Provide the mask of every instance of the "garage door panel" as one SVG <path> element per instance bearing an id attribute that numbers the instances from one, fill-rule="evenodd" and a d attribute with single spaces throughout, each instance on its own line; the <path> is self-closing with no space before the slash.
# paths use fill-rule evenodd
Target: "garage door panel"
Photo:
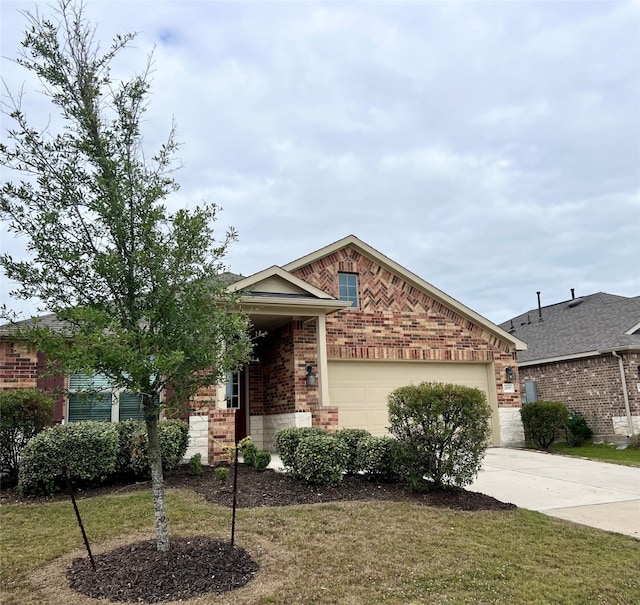
<path id="1" fill-rule="evenodd" d="M 374 362 L 370 361 L 329 361 L 329 393 L 331 405 L 339 408 L 339 428 L 363 428 L 378 436 L 387 434 L 388 422 L 387 397 L 392 391 L 401 386 L 426 382 L 441 382 L 458 384 L 481 389 L 489 399 L 487 364 L 451 363 Z"/>

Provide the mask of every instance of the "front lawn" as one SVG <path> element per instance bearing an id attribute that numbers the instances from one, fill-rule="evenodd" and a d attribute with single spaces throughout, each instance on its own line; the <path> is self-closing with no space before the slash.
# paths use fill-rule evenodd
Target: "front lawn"
<path id="1" fill-rule="evenodd" d="M 229 593 L 192 600 L 193 605 L 298 604 L 503 603 L 525 605 L 529 604 L 640 603 L 640 543 L 632 538 L 572 524 L 524 510 L 463 512 L 431 507 L 410 502 L 358 501 L 282 507 L 264 507 L 238 510 L 236 541 L 261 565 L 256 578 L 245 587 Z M 73 550 L 83 546 L 70 502 L 61 501 L 35 504 L 8 504 L 0 509 L 2 585 L 0 591 L 4 605 L 86 605 L 100 602 L 74 593 L 67 588 L 65 574 Z M 89 537 L 96 551 L 153 536 L 151 494 L 142 492 L 128 495 L 100 496 L 78 502 Z M 230 509 L 207 502 L 188 488 L 168 492 L 168 507 L 172 536 L 202 535 L 227 539 L 230 531 Z"/>
<path id="2" fill-rule="evenodd" d="M 551 451 L 573 456 L 581 457 L 596 460 L 632 466 L 640 466 L 640 449 L 628 447 L 626 449 L 618 450 L 616 445 L 602 443 L 598 444 L 591 444 L 587 443 L 577 447 L 572 447 L 565 443 L 554 443 L 551 447 Z"/>

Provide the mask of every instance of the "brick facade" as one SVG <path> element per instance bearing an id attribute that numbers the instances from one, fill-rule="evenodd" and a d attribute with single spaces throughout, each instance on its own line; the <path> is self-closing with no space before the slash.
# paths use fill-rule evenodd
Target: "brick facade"
<path id="1" fill-rule="evenodd" d="M 552 400 L 564 402 L 570 411 L 577 411 L 584 415 L 596 438 L 605 438 L 627 434 L 626 412 L 618 359 L 609 353 L 604 355 L 524 367 L 520 369 L 521 388 L 524 389 L 524 381 L 537 381 L 538 400 Z M 640 363 L 640 353 L 622 353 L 631 413 L 636 423 L 640 422 L 640 399 L 638 367 Z M 614 418 L 624 419 L 614 424 Z"/>
<path id="2" fill-rule="evenodd" d="M 17 343 L 5 341 L 0 341 L 0 383 L 3 389 L 28 388 L 36 388 L 38 380 L 38 356 L 36 350 L 22 343 Z"/>
<path id="3" fill-rule="evenodd" d="M 360 301 L 360 307 L 343 310 L 327 317 L 327 346 L 329 359 L 369 359 L 458 362 L 494 362 L 496 384 L 504 383 L 505 369 L 510 366 L 517 374 L 516 356 L 508 344 L 380 265 L 353 248 L 344 248 L 293 271 L 294 275 L 334 296 L 339 297 L 338 272 L 358 273 Z M 520 407 L 521 400 L 516 379 L 516 392 L 504 393 L 501 388 L 497 389 L 498 407 Z"/>

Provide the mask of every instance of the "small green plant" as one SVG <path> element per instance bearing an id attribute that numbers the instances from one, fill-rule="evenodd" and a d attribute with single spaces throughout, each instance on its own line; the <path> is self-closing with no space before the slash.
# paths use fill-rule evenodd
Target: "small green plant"
<path id="1" fill-rule="evenodd" d="M 325 434 L 310 434 L 299 441 L 295 454 L 295 468 L 298 477 L 304 479 L 309 483 L 327 486 L 338 485 L 342 480 L 348 455 L 348 450 L 342 442 L 324 433 Z"/>
<path id="2" fill-rule="evenodd" d="M 357 453 L 358 457 L 358 466 L 367 478 L 372 481 L 393 482 L 398 480 L 401 475 L 401 456 L 400 445 L 396 439 L 389 437 L 379 437 L 369 436 L 359 441 Z"/>
<path id="3" fill-rule="evenodd" d="M 248 466 L 255 466 L 256 455 L 258 454 L 257 447 L 252 443 L 248 443 L 244 448 L 243 453 L 243 457 L 244 463 Z"/>
<path id="4" fill-rule="evenodd" d="M 274 439 L 276 450 L 280 456 L 285 469 L 294 476 L 298 476 L 295 453 L 299 443 L 303 439 L 309 436 L 316 435 L 327 436 L 326 432 L 320 428 L 316 427 L 291 427 L 293 428 L 282 429 L 275 434 Z"/>
<path id="5" fill-rule="evenodd" d="M 32 439 L 23 450 L 20 463 L 18 489 L 26 495 L 51 495 L 65 486 L 65 472 L 67 469 L 71 478 L 74 482 L 86 485 L 99 484 L 104 482 L 115 474 L 118 448 L 118 436 L 114 424 L 94 421 L 84 421 L 47 428 Z"/>
<path id="6" fill-rule="evenodd" d="M 54 410 L 54 400 L 46 393 L 36 389 L 13 389 L 0 392 L 0 474 L 4 475 L 2 481 L 12 485 L 17 482 L 20 456 L 22 451 L 30 439 L 52 423 Z"/>
<path id="7" fill-rule="evenodd" d="M 256 453 L 254 461 L 254 466 L 258 471 L 262 471 L 267 468 L 271 461 L 271 456 L 269 452 L 265 451 L 260 451 Z"/>
<path id="8" fill-rule="evenodd" d="M 534 445 L 541 449 L 548 449 L 559 433 L 566 425 L 569 419 L 569 413 L 564 403 L 555 401 L 536 401 L 523 406 L 520 411 L 522 421 L 525 433 Z"/>
<path id="9" fill-rule="evenodd" d="M 336 431 L 334 438 L 343 443 L 347 450 L 347 460 L 345 468 L 347 474 L 354 475 L 358 473 L 361 469 L 359 465 L 358 452 L 359 445 L 362 440 L 366 438 L 371 437 L 371 433 L 363 429 L 353 428 L 347 428 Z"/>
<path id="10" fill-rule="evenodd" d="M 588 425 L 586 419 L 578 412 L 574 412 L 569 417 L 565 425 L 566 442 L 573 447 L 581 446 L 584 442 L 590 440 L 593 435 L 593 431 Z"/>
<path id="11" fill-rule="evenodd" d="M 229 474 L 229 468 L 225 466 L 219 466 L 214 469 L 214 474 L 217 480 L 222 481 L 220 482 L 225 482 L 228 480 Z"/>
<path id="12" fill-rule="evenodd" d="M 190 475 L 194 476 L 198 476 L 202 474 L 202 457 L 200 453 L 197 453 L 190 457 L 189 464 L 189 471 Z"/>

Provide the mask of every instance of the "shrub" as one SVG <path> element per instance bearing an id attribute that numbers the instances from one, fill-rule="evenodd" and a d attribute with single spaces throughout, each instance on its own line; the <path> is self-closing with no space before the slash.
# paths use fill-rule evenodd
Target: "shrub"
<path id="1" fill-rule="evenodd" d="M 351 428 L 337 430 L 334 436 L 337 440 L 343 443 L 347 451 L 347 459 L 345 467 L 347 474 L 357 474 L 361 469 L 358 460 L 358 450 L 360 442 L 364 439 L 372 436 L 369 432 L 363 429 Z"/>
<path id="2" fill-rule="evenodd" d="M 335 485 L 342 481 L 344 470 L 348 455 L 347 449 L 342 442 L 326 434 L 316 434 L 307 435 L 300 440 L 296 449 L 294 466 L 298 477 L 303 479 L 310 483 L 327 486 Z"/>
<path id="3" fill-rule="evenodd" d="M 189 472 L 191 476 L 198 476 L 202 474 L 202 458 L 200 453 L 196 453 L 190 458 L 189 463 Z"/>
<path id="4" fill-rule="evenodd" d="M 254 466 L 258 471 L 262 471 L 267 468 L 271 461 L 271 456 L 269 452 L 263 451 L 255 453 Z"/>
<path id="5" fill-rule="evenodd" d="M 188 446 L 189 438 L 189 427 L 186 422 L 176 419 L 158 421 L 158 426 L 163 472 L 170 473 L 175 471 L 184 457 Z M 140 429 L 133 432 L 131 446 L 131 469 L 136 476 L 149 477 L 150 473 L 148 454 L 148 441 L 145 422 L 137 421 Z"/>
<path id="6" fill-rule="evenodd" d="M 574 412 L 569 417 L 565 425 L 566 442 L 573 447 L 577 447 L 582 445 L 584 441 L 591 439 L 593 435 L 593 431 L 588 425 L 585 418 L 578 412 Z"/>
<path id="7" fill-rule="evenodd" d="M 436 383 L 423 383 L 398 388 L 389 395 L 388 400 L 391 433 L 398 439 L 403 460 L 405 477 L 415 489 L 426 487 L 425 479 L 436 487 L 456 485 L 463 486 L 472 482 L 480 468 L 490 434 L 489 421 L 491 411 L 484 395 L 480 390 L 459 385 Z"/>
<path id="8" fill-rule="evenodd" d="M 65 486 L 65 469 L 68 469 L 71 479 L 75 482 L 84 485 L 101 483 L 115 473 L 118 447 L 118 435 L 114 424 L 89 421 L 60 425 L 46 429 L 34 437 L 23 450 L 19 471 L 18 489 L 26 495 L 51 495 Z"/>
<path id="9" fill-rule="evenodd" d="M 216 478 L 217 479 L 222 482 L 226 482 L 228 478 L 229 474 L 229 468 L 224 466 L 219 466 L 214 469 L 214 474 Z"/>
<path id="10" fill-rule="evenodd" d="M 298 476 L 295 460 L 295 453 L 299 443 L 304 438 L 314 435 L 318 435 L 327 436 L 325 431 L 316 427 L 300 427 L 298 428 L 289 428 L 280 430 L 275 434 L 274 439 L 276 450 L 280 456 L 285 469 L 294 476 Z"/>
<path id="11" fill-rule="evenodd" d="M 359 440 L 357 455 L 358 460 L 357 464 L 360 469 L 365 475 L 367 479 L 374 481 L 393 482 L 398 480 L 401 474 L 400 463 L 400 444 L 396 439 L 389 437 L 378 437 L 370 436 Z"/>
<path id="12" fill-rule="evenodd" d="M 563 403 L 555 401 L 536 401 L 525 405 L 521 408 L 520 412 L 525 432 L 533 443 L 535 445 L 541 449 L 548 449 L 555 439 L 557 435 L 564 427 L 569 419 L 569 414 L 567 408 Z"/>
<path id="13" fill-rule="evenodd" d="M 252 443 L 248 443 L 244 448 L 243 457 L 244 463 L 250 466 L 255 466 L 256 456 L 258 453 L 257 447 Z"/>
<path id="14" fill-rule="evenodd" d="M 30 439 L 52 423 L 55 403 L 47 393 L 36 389 L 15 389 L 0 392 L 0 474 L 5 475 L 2 480 L 12 485 L 17 482 L 20 456 L 23 449 Z"/>

